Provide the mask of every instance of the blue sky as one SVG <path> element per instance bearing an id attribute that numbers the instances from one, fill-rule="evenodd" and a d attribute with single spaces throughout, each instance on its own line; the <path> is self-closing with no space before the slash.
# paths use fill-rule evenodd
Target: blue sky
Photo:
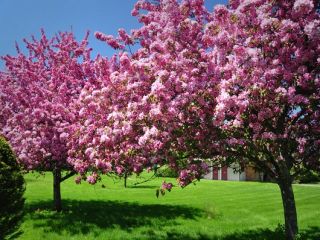
<path id="1" fill-rule="evenodd" d="M 93 53 L 94 55 L 98 52 L 105 56 L 111 56 L 113 51 L 103 43 L 95 39 L 93 35 L 94 31 L 100 31 L 109 34 L 116 34 L 119 28 L 123 28 L 127 30 L 140 26 L 136 19 L 130 13 L 136 0 L 0 0 L 0 55 L 4 55 L 9 54 L 16 55 L 15 44 L 16 40 L 21 48 L 23 38 L 28 38 L 32 35 L 39 36 L 40 28 L 44 28 L 47 34 L 50 36 L 59 31 L 68 31 L 72 29 L 77 39 L 81 40 L 88 29 L 91 33 L 90 40 L 90 46 L 94 49 Z M 212 10 L 214 5 L 221 3 L 225 4 L 228 0 L 204 0 L 208 10 Z M 4 68 L 4 62 L 0 61 L 0 69 Z"/>

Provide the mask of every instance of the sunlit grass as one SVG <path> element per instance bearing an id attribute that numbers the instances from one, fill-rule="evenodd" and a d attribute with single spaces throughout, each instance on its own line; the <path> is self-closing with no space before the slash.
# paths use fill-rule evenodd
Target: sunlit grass
<path id="1" fill-rule="evenodd" d="M 183 189 L 176 187 L 163 197 L 156 198 L 156 189 L 160 186 L 163 179 L 156 179 L 140 185 L 134 186 L 134 182 L 142 180 L 131 177 L 128 181 L 128 186 L 125 190 L 122 181 L 104 177 L 102 181 L 93 186 L 86 183 L 76 185 L 72 178 L 62 183 L 62 193 L 64 212 L 56 213 L 52 211 L 52 177 L 50 173 L 44 176 L 26 175 L 27 186 L 26 197 L 26 215 L 21 228 L 22 232 L 19 239 L 108 239 L 222 239 L 226 240 L 255 239 L 279 239 L 280 235 L 275 230 L 279 223 L 283 225 L 283 213 L 280 193 L 277 185 L 272 183 L 234 182 L 202 180 L 195 185 L 191 185 Z M 295 185 L 294 188 L 298 211 L 300 228 L 304 233 L 304 239 L 320 239 L 320 200 L 320 189 L 319 185 L 309 186 L 301 186 Z M 175 179 L 164 179 L 167 181 L 175 183 Z"/>

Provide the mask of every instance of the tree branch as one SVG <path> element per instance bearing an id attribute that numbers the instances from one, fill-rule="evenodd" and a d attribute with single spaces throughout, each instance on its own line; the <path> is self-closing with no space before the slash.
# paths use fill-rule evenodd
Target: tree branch
<path id="1" fill-rule="evenodd" d="M 156 177 L 156 172 L 154 172 L 154 173 L 150 178 L 146 179 L 143 181 L 134 183 L 133 185 L 135 186 L 146 182 L 150 181 Z"/>
<path id="2" fill-rule="evenodd" d="M 68 173 L 63 177 L 61 178 L 60 182 L 62 182 L 67 179 L 71 177 L 77 173 L 74 171 L 72 171 Z"/>

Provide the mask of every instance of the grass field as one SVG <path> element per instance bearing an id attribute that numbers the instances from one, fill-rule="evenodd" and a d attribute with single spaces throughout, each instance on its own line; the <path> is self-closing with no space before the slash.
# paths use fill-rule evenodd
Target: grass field
<path id="1" fill-rule="evenodd" d="M 21 233 L 18 239 L 39 240 L 48 239 L 134 239 L 138 240 L 145 239 L 182 239 L 186 240 L 197 239 L 229 240 L 260 239 L 281 239 L 280 231 L 276 230 L 278 223 L 283 224 L 283 213 L 280 193 L 277 185 L 272 183 L 234 182 L 202 180 L 194 186 L 190 185 L 184 189 L 174 187 L 172 192 L 168 193 L 163 197 L 156 198 L 155 193 L 163 179 L 156 179 L 140 185 L 134 186 L 134 182 L 143 180 L 132 177 L 128 180 L 128 187 L 124 189 L 123 182 L 106 177 L 100 182 L 94 186 L 84 183 L 76 185 L 72 178 L 62 183 L 62 194 L 64 209 L 63 213 L 56 213 L 52 211 L 52 175 L 48 173 L 44 176 L 30 174 L 26 175 L 27 188 L 26 193 L 26 214 L 21 229 Z M 298 210 L 299 224 L 302 235 L 301 239 L 320 239 L 320 185 L 311 185 L 303 186 L 295 185 L 294 189 Z M 175 179 L 167 179 L 175 183 Z"/>

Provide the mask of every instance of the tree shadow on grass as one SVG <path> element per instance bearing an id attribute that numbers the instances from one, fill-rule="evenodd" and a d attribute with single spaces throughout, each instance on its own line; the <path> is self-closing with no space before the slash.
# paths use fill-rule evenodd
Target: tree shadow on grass
<path id="1" fill-rule="evenodd" d="M 204 233 L 200 233 L 195 236 L 173 233 L 175 232 L 168 232 L 166 240 L 223 240 L 285 240 L 284 232 L 278 229 L 274 230 L 266 229 L 259 229 L 255 230 L 251 230 L 233 233 L 228 235 L 220 236 L 209 236 Z M 298 240 L 320 240 L 320 227 L 315 227 L 310 227 L 306 229 L 301 230 L 299 235 L 297 237 Z"/>
<path id="2" fill-rule="evenodd" d="M 115 201 L 99 201 L 95 200 L 89 201 L 67 200 L 63 200 L 64 211 L 60 213 L 52 212 L 52 200 L 48 201 L 39 201 L 26 204 L 26 214 L 25 218 L 31 220 L 34 228 L 42 228 L 44 233 L 54 232 L 59 235 L 67 234 L 72 236 L 79 234 L 86 235 L 88 234 L 96 236 L 109 229 L 120 229 L 129 233 L 140 227 L 145 227 L 140 230 L 140 238 L 132 238 L 138 240 L 142 237 L 143 239 L 166 240 L 285 240 L 284 234 L 282 229 L 278 228 L 274 230 L 267 229 L 245 230 L 221 236 L 214 235 L 214 228 L 211 234 L 202 232 L 196 233 L 179 233 L 174 231 L 172 227 L 179 225 L 178 218 L 182 218 L 196 221 L 197 217 L 202 217 L 206 215 L 204 211 L 200 209 L 183 206 L 152 204 L 143 204 Z M 299 240 L 320 240 L 320 227 L 309 227 L 311 228 L 301 230 Z"/>
<path id="3" fill-rule="evenodd" d="M 34 228 L 42 228 L 44 232 L 54 232 L 60 235 L 66 232 L 70 235 L 83 234 L 89 234 L 99 235 L 100 229 L 117 228 L 129 232 L 139 227 L 146 226 L 155 229 L 160 229 L 165 226 L 177 225 L 176 218 L 194 219 L 202 214 L 202 210 L 183 206 L 153 204 L 147 204 L 141 205 L 137 203 L 133 203 L 116 201 L 102 201 L 90 200 L 91 201 L 63 200 L 64 210 L 60 213 L 52 212 L 52 201 L 39 201 L 26 204 L 26 218 L 31 220 Z"/>

